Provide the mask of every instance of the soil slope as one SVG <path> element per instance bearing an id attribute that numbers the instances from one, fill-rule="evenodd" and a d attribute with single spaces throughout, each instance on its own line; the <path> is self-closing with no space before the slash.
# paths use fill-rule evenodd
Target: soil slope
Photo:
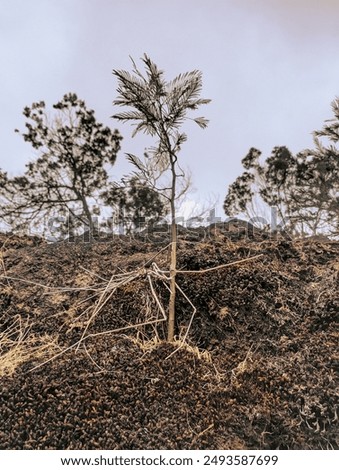
<path id="1" fill-rule="evenodd" d="M 181 239 L 178 248 L 178 270 L 199 271 L 260 255 L 251 261 L 201 273 L 179 273 L 177 304 L 177 342 L 169 345 L 165 340 L 164 322 L 154 323 L 162 318 L 159 305 L 167 307 L 168 289 L 162 270 L 168 269 L 167 241 L 123 238 L 86 242 L 80 241 L 47 244 L 38 239 L 0 235 L 0 449 L 338 449 L 338 393 L 336 371 L 338 367 L 339 243 L 327 240 L 272 240 L 256 234 L 250 239 L 242 234 L 232 237 L 215 229 L 212 235 Z M 113 275 L 123 279 L 137 272 L 135 279 L 119 284 L 97 315 L 92 314 Z M 140 323 L 149 323 L 135 328 L 125 328 Z M 189 328 L 193 307 L 196 313 Z M 187 332 L 186 344 L 179 343 Z M 119 328 L 117 333 L 106 333 Z"/>

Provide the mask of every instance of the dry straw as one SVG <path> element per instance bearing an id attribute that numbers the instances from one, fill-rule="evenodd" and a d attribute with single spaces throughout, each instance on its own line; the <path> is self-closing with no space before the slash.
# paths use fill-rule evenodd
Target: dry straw
<path id="1" fill-rule="evenodd" d="M 128 330 L 141 328 L 150 325 L 156 326 L 160 323 L 167 321 L 166 309 L 161 301 L 154 285 L 154 281 L 160 281 L 170 292 L 170 284 L 171 280 L 170 271 L 161 269 L 153 260 L 169 247 L 167 245 L 149 259 L 143 266 L 132 271 L 115 274 L 108 280 L 82 267 L 87 274 L 98 278 L 100 282 L 86 286 L 62 287 L 53 287 L 25 279 L 9 276 L 5 272 L 0 278 L 8 281 L 15 281 L 34 285 L 44 288 L 47 292 L 52 294 L 79 291 L 91 292 L 91 294 L 85 301 L 97 298 L 93 306 L 91 305 L 72 321 L 79 324 L 80 318 L 89 313 L 89 319 L 83 323 L 84 328 L 80 339 L 75 343 L 51 356 L 33 368 L 40 367 L 58 357 L 73 348 L 77 351 L 86 339 L 109 334 L 120 334 Z M 145 321 L 129 324 L 125 326 L 94 333 L 90 333 L 90 327 L 96 318 L 118 290 L 138 280 L 142 279 L 148 287 L 149 295 L 153 302 L 153 308 L 149 303 L 145 313 Z M 6 352 L 1 356 L 2 364 L 8 364 L 2 366 L 2 370 L 10 369 L 9 363 L 13 361 L 13 371 L 18 364 L 37 356 L 42 358 L 51 344 L 51 340 L 47 341 L 28 336 L 29 329 L 23 329 L 20 322 L 12 326 L 16 332 L 16 339 L 11 341 L 12 330 L 5 331 L 0 337 Z M 182 348 L 187 346 L 187 338 L 197 310 L 196 306 L 192 302 L 180 286 L 176 282 L 175 287 L 192 308 L 192 313 L 184 335 L 173 343 L 178 347 L 166 358 L 168 359 Z M 262 254 L 210 268 L 199 270 L 176 270 L 176 274 L 187 274 L 203 275 L 210 272 L 250 262 L 260 258 L 263 254 Z M 152 315 L 150 311 L 155 309 L 158 314 Z M 11 342 L 10 348 L 8 342 Z"/>

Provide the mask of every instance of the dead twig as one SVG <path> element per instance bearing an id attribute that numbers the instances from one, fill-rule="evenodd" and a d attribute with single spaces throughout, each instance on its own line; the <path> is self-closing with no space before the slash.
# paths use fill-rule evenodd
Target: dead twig
<path id="1" fill-rule="evenodd" d="M 192 444 L 196 442 L 198 439 L 209 431 L 214 427 L 214 423 L 213 423 L 210 425 L 205 429 L 195 436 L 192 441 Z"/>
<path id="2" fill-rule="evenodd" d="M 88 321 L 80 340 L 80 344 L 85 336 L 89 326 L 97 315 L 102 309 L 110 299 L 118 288 L 136 279 L 141 274 L 137 273 L 131 275 L 124 279 L 119 282 L 114 282 L 115 280 L 114 276 L 112 276 L 106 287 L 100 296 L 96 304 L 92 314 Z M 105 295 L 109 292 L 109 295 Z M 78 350 L 79 345 L 77 349 Z"/>
<path id="3" fill-rule="evenodd" d="M 64 353 L 75 347 L 77 352 L 82 342 L 88 339 L 105 335 L 119 333 L 131 329 L 135 329 L 146 326 L 158 324 L 167 320 L 165 309 L 161 302 L 153 284 L 152 278 L 162 280 L 167 289 L 171 290 L 167 283 L 171 281 L 170 271 L 160 269 L 153 260 L 170 245 L 167 245 L 147 261 L 142 268 L 129 272 L 113 275 L 107 283 L 105 287 L 91 286 L 87 288 L 64 288 L 58 289 L 63 291 L 68 290 L 94 290 L 99 297 L 87 322 L 80 339 L 75 343 L 43 363 L 35 367 L 40 367 Z M 162 317 L 117 328 L 100 332 L 92 333 L 88 333 L 88 330 L 93 321 L 118 289 L 136 280 L 136 279 L 145 276 L 148 282 L 152 296 L 158 308 L 161 313 Z M 193 311 L 185 333 L 178 346 L 166 359 L 171 357 L 186 344 L 187 337 L 194 319 L 197 309 L 190 299 L 176 282 L 176 288 L 190 305 Z M 189 270 L 178 270 L 177 273 L 184 274 L 202 274 L 255 260 L 265 255 L 261 254 L 255 256 L 241 260 L 218 266 L 197 271 Z M 50 289 L 57 289 L 51 287 L 29 281 L 26 282 Z M 78 318 L 88 312 L 89 306 Z M 81 268 L 90 274 L 95 275 L 85 268 Z M 15 279 L 17 280 L 26 281 L 21 279 Z M 246 363 L 247 355 L 244 362 Z M 99 276 L 100 279 L 104 279 Z"/>
<path id="4" fill-rule="evenodd" d="M 71 291 L 79 291 L 83 290 L 85 291 L 92 290 L 97 291 L 99 287 L 98 286 L 89 286 L 81 288 L 81 287 L 70 288 L 66 287 L 62 287 L 50 286 L 39 283 L 35 281 L 29 281 L 31 280 L 21 278 L 4 275 L 0 275 L 0 279 L 6 279 L 14 281 L 17 281 L 33 285 L 40 287 L 44 289 L 57 290 L 64 292 Z"/>
<path id="5" fill-rule="evenodd" d="M 96 278 L 100 279 L 105 282 L 108 282 L 109 280 L 102 277 L 96 273 L 87 269 L 84 267 L 80 265 L 79 267 L 83 270 L 89 274 L 91 274 L 93 276 L 98 277 Z"/>
<path id="6" fill-rule="evenodd" d="M 146 262 L 144 263 L 144 267 L 146 268 L 150 267 L 153 261 L 157 256 L 167 249 L 168 249 L 171 244 L 170 242 L 168 245 L 167 245 L 159 251 Z"/>
<path id="7" fill-rule="evenodd" d="M 88 351 L 85 344 L 84 345 L 84 349 L 86 353 L 91 361 L 100 371 L 104 372 L 108 371 L 107 370 L 103 368 L 99 365 L 96 362 L 92 357 Z"/>
<path id="8" fill-rule="evenodd" d="M 179 274 L 203 274 L 205 273 L 214 271 L 236 265 L 245 263 L 259 258 L 264 256 L 264 254 L 260 254 L 252 257 L 247 258 L 229 263 L 222 265 L 217 266 L 201 270 L 177 270 L 176 272 Z M 161 271 L 165 273 L 170 272 L 168 271 Z"/>

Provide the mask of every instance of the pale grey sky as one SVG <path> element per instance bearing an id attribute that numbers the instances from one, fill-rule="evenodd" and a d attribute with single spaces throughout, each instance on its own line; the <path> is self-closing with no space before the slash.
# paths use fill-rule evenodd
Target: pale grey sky
<path id="1" fill-rule="evenodd" d="M 321 128 L 324 120 L 331 117 L 330 103 L 339 93 L 339 0 L 141 0 L 0 0 L 0 52 L 1 62 L 0 85 L 0 134 L 1 144 L 0 167 L 14 175 L 23 171 L 25 163 L 34 156 L 33 150 L 13 129 L 24 127 L 23 107 L 41 99 L 51 106 L 69 91 L 75 92 L 94 110 L 99 120 L 119 129 L 124 138 L 122 148 L 112 174 L 117 178 L 129 171 L 123 152 L 144 153 L 145 140 L 137 136 L 131 141 L 131 126 L 115 123 L 110 117 L 115 111 L 111 104 L 116 95 L 116 83 L 111 69 L 131 69 L 129 55 L 138 60 L 145 52 L 164 70 L 169 80 L 182 72 L 198 69 L 203 73 L 203 97 L 212 99 L 212 103 L 201 108 L 201 114 L 211 120 L 206 131 L 190 124 L 186 129 L 189 139 L 182 149 L 182 161 L 191 168 L 197 199 L 203 200 L 209 193 L 220 194 L 219 215 L 224 216 L 221 207 L 228 186 L 242 171 L 240 162 L 251 146 L 258 147 L 267 157 L 275 145 L 285 145 L 295 152 L 312 145 L 311 131 Z"/>

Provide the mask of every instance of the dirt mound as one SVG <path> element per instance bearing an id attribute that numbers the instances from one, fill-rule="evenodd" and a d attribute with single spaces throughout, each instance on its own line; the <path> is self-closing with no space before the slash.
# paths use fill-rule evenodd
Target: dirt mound
<path id="1" fill-rule="evenodd" d="M 220 231 L 194 242 L 186 236 L 178 245 L 178 269 L 187 272 L 178 274 L 177 319 L 178 340 L 187 333 L 187 343 L 178 350 L 181 343 L 166 344 L 162 325 L 152 322 L 160 318 L 159 305 L 167 306 L 168 290 L 161 277 L 154 277 L 151 286 L 147 277 L 153 261 L 159 271 L 168 269 L 168 250 L 165 244 L 143 239 L 120 237 L 103 241 L 46 244 L 29 239 L 8 243 L 6 236 L 0 236 L 2 277 L 0 283 L 0 412 L 2 419 L 0 434 L 0 448 L 5 449 L 247 449 L 311 449 L 338 448 L 338 417 L 335 370 L 338 366 L 338 331 L 339 243 L 325 240 L 295 241 L 239 237 L 235 241 Z M 97 315 L 92 318 L 93 310 L 112 277 L 123 279 L 136 272 L 134 279 L 120 284 Z M 200 273 L 194 273 L 250 257 L 256 257 L 251 261 Z M 104 332 L 146 322 L 144 326 L 122 330 L 115 335 Z M 192 306 L 198 309 L 188 330 L 193 310 Z M 86 340 L 78 344 L 86 331 Z"/>

